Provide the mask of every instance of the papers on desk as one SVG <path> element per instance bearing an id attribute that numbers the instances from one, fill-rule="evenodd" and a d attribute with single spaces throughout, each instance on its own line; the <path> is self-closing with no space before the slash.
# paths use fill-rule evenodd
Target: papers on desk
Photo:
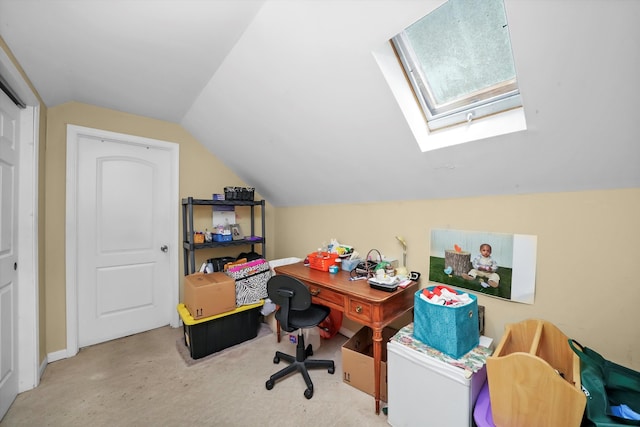
<path id="1" fill-rule="evenodd" d="M 398 276 L 394 276 L 390 277 L 388 276 L 383 278 L 379 278 L 375 277 L 368 279 L 368 282 L 372 288 L 381 290 L 391 292 L 395 291 L 398 287 L 403 288 L 407 286 L 412 282 L 410 279 L 402 278 Z"/>
<path id="2" fill-rule="evenodd" d="M 410 279 L 404 279 L 398 283 L 398 287 L 403 288 L 407 287 L 408 285 L 412 283 L 412 280 Z"/>

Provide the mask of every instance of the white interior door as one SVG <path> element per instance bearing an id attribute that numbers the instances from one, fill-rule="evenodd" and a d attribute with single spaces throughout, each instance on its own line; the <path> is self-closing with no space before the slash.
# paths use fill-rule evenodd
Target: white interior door
<path id="1" fill-rule="evenodd" d="M 76 205 L 77 209 L 76 242 L 77 247 L 76 266 L 78 313 L 78 345 L 82 347 L 171 324 L 171 313 L 175 310 L 172 287 L 177 287 L 177 281 L 172 272 L 171 261 L 176 258 L 176 248 L 172 248 L 177 227 L 173 220 L 177 201 L 171 191 L 176 186 L 172 182 L 172 156 L 170 151 L 134 141 L 134 136 L 130 139 L 110 138 L 88 135 L 77 135 L 77 186 Z"/>
<path id="2" fill-rule="evenodd" d="M 2 418 L 18 394 L 18 323 L 17 319 L 18 305 L 18 277 L 17 272 L 18 250 L 17 244 L 18 240 L 17 213 L 18 178 L 19 128 L 18 124 L 19 108 L 0 90 L 0 420 Z"/>

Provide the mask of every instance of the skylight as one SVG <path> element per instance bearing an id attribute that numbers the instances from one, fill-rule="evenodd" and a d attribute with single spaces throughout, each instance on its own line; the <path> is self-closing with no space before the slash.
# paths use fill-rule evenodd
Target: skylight
<path id="1" fill-rule="evenodd" d="M 396 87 L 399 80 L 389 74 L 398 73 L 380 61 L 385 61 L 384 54 L 374 53 L 383 72 L 408 120 L 423 151 L 525 129 L 522 101 L 518 86 L 506 13 L 503 0 L 449 0 L 430 13 L 403 30 L 391 40 L 396 61 L 404 74 L 403 85 L 408 87 L 412 94 L 410 98 L 400 92 L 407 90 Z M 447 141 L 428 144 L 423 140 L 459 127 L 465 128 L 452 132 L 458 136 L 446 136 Z M 417 129 L 416 114 L 410 109 L 418 109 L 423 129 Z M 476 122 L 486 122 L 481 126 L 476 126 Z"/>

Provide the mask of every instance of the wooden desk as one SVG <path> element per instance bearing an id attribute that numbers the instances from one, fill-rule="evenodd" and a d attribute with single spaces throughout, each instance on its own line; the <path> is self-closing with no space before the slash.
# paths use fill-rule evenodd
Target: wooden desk
<path id="1" fill-rule="evenodd" d="M 341 311 L 346 317 L 371 328 L 373 332 L 374 352 L 375 406 L 376 415 L 380 410 L 380 375 L 382 351 L 382 329 L 414 307 L 414 294 L 418 289 L 418 285 L 415 281 L 405 288 L 392 292 L 388 292 L 372 289 L 366 280 L 349 281 L 350 274 L 342 270 L 335 274 L 312 269 L 298 263 L 275 267 L 276 274 L 284 274 L 297 278 L 307 285 L 313 297 L 313 302 Z"/>

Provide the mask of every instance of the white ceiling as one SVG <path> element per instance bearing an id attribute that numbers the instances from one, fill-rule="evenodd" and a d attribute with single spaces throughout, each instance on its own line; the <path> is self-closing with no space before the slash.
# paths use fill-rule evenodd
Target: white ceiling
<path id="1" fill-rule="evenodd" d="M 325 0 L 228 0 L 0 0 L 0 33 L 49 108 L 72 100 L 182 124 L 205 146 L 274 205 L 284 206 L 422 199 L 636 187 L 640 186 L 640 148 L 635 110 L 640 89 L 640 28 L 635 17 L 640 16 L 640 2 L 617 0 L 578 1 L 505 0 L 519 82 L 529 130 L 425 153 L 421 153 L 372 55 L 389 38 L 442 3 L 430 0 Z M 224 182 L 211 191 L 220 191 Z"/>

